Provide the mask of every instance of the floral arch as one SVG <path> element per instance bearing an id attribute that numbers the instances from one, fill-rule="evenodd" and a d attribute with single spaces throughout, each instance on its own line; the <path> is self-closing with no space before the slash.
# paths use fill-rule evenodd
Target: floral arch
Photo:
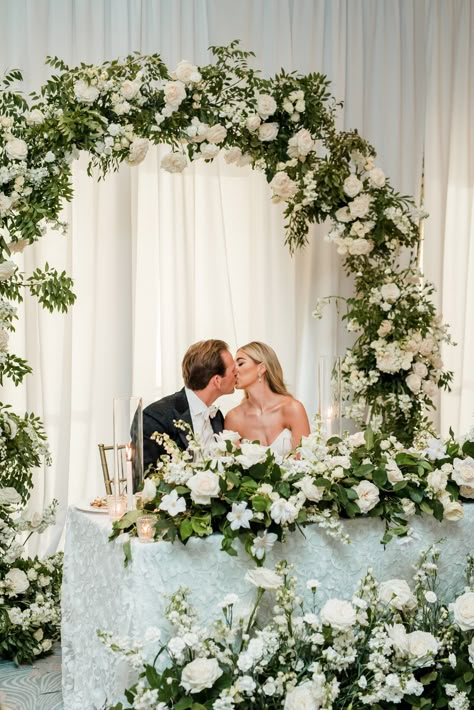
<path id="1" fill-rule="evenodd" d="M 47 265 L 26 277 L 9 257 L 41 238 L 47 224 L 62 229 L 59 217 L 63 201 L 72 199 L 71 164 L 81 150 L 90 154 L 89 172 L 103 176 L 124 161 L 134 166 L 144 159 L 150 143 L 171 145 L 171 150 L 161 163 L 168 172 L 180 173 L 191 160 L 211 161 L 223 150 L 227 162 L 264 171 L 274 202 L 284 203 L 286 242 L 291 252 L 305 246 L 309 223 L 328 221 L 328 239 L 336 244 L 347 274 L 354 277 L 355 288 L 344 317 L 348 329 L 358 335 L 342 364 L 343 392 L 347 416 L 408 444 L 429 425 L 426 413 L 439 387 L 448 387 L 452 374 L 443 370 L 440 343 L 450 340 L 429 298 L 434 288 L 424 281 L 417 264 L 420 221 L 426 216 L 411 200 L 396 193 L 375 161 L 375 150 L 356 132 L 337 132 L 334 120 L 339 106 L 329 92 L 329 81 L 318 72 L 303 76 L 283 71 L 272 79 L 264 79 L 248 65 L 249 54 L 235 42 L 227 47 L 212 47 L 214 63 L 199 68 L 183 60 L 171 73 L 157 55 L 143 56 L 136 54 L 98 66 L 82 65 L 72 69 L 56 58 L 46 60 L 56 73 L 28 102 L 14 86 L 22 78 L 19 71 L 10 71 L 0 85 L 0 382 L 9 377 L 18 385 L 31 370 L 26 362 L 8 351 L 8 338 L 17 318 L 13 301 L 21 302 L 24 286 L 48 309 L 66 310 L 75 301 L 70 278 Z M 0 543 L 10 547 L 17 531 L 39 529 L 50 521 L 54 506 L 39 520 L 12 525 L 8 507 L 28 501 L 32 471 L 48 453 L 43 425 L 33 414 L 20 416 L 0 402 L 0 514 L 8 531 Z"/>

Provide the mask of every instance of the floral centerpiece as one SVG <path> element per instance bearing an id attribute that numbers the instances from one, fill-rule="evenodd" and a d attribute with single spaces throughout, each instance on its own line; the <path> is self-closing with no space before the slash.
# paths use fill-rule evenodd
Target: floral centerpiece
<path id="1" fill-rule="evenodd" d="M 238 595 L 230 594 L 221 601 L 222 617 L 209 627 L 202 627 L 188 599 L 189 591 L 181 588 L 171 598 L 166 617 L 173 627 L 169 638 L 161 629 L 150 627 L 144 644 L 130 643 L 104 632 L 98 632 L 112 652 L 122 654 L 139 672 L 138 682 L 124 692 L 128 702 L 114 705 L 113 710 L 153 708 L 157 710 L 251 709 L 318 710 L 376 708 L 452 708 L 456 710 L 470 710 L 474 701 L 474 591 L 473 558 L 467 561 L 467 584 L 451 605 L 441 602 L 436 592 L 438 550 L 433 549 L 421 557 L 411 587 L 405 579 L 391 579 L 379 583 L 370 571 L 360 582 L 351 599 L 331 598 L 322 605 L 318 603 L 319 581 L 307 580 L 305 591 L 298 589 L 290 567 L 283 560 L 275 569 L 257 568 L 247 573 L 246 579 L 258 589 L 253 609 L 243 610 Z M 264 625 L 258 617 L 263 597 L 272 595 L 273 619 Z"/>
<path id="2" fill-rule="evenodd" d="M 340 518 L 381 517 L 385 524 L 384 545 L 394 537 L 409 534 L 410 518 L 416 514 L 429 513 L 439 520 L 458 520 L 464 515 L 459 496 L 474 497 L 474 431 L 463 441 L 451 440 L 446 443 L 429 437 L 422 448 L 406 448 L 393 436 L 386 438 L 369 430 L 343 438 L 334 437 L 326 441 L 319 430 L 304 438 L 293 456 L 281 457 L 257 443 L 239 440 L 238 433 L 225 431 L 218 435 L 214 444 L 206 451 L 188 434 L 190 448 L 184 452 L 165 435 L 155 435 L 169 452 L 157 464 L 156 472 L 146 479 L 141 499 L 143 510 L 131 511 L 115 523 L 112 538 L 124 533 L 136 534 L 136 519 L 145 513 L 156 515 L 155 539 L 187 541 L 191 536 L 206 536 L 218 531 L 222 536 L 222 549 L 233 556 L 237 553 L 234 543 L 237 539 L 260 565 L 276 540 L 283 540 L 286 533 L 309 524 L 318 524 L 326 533 L 348 542 Z M 130 555 L 129 539 L 125 536 L 125 554 Z"/>

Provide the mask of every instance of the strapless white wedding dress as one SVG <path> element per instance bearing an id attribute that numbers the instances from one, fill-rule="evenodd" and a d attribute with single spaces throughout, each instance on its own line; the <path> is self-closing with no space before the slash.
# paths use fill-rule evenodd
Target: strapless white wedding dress
<path id="1" fill-rule="evenodd" d="M 268 447 L 273 453 L 283 457 L 289 453 L 292 449 L 291 436 L 291 430 L 285 427 L 280 433 L 274 441 Z"/>

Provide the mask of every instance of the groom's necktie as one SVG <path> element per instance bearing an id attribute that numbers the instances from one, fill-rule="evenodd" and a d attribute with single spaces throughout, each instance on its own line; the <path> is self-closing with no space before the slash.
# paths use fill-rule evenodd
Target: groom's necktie
<path id="1" fill-rule="evenodd" d="M 203 409 L 200 413 L 202 418 L 203 424 L 201 432 L 201 441 L 203 448 L 207 448 L 214 439 L 214 432 L 210 420 L 212 418 L 214 418 L 218 410 L 217 405 L 211 405 L 210 407 Z"/>

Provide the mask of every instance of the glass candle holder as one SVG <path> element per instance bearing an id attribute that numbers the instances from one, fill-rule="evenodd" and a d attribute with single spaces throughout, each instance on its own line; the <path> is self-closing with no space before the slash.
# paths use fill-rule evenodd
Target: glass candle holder
<path id="1" fill-rule="evenodd" d="M 136 522 L 137 528 L 138 537 L 141 542 L 153 542 L 154 536 L 154 526 L 156 521 L 156 517 L 151 515 L 146 515 L 138 518 Z"/>
<path id="2" fill-rule="evenodd" d="M 113 521 L 120 519 L 124 515 L 127 510 L 127 496 L 123 495 L 115 496 L 117 495 L 107 495 L 107 507 L 110 519 Z"/>

